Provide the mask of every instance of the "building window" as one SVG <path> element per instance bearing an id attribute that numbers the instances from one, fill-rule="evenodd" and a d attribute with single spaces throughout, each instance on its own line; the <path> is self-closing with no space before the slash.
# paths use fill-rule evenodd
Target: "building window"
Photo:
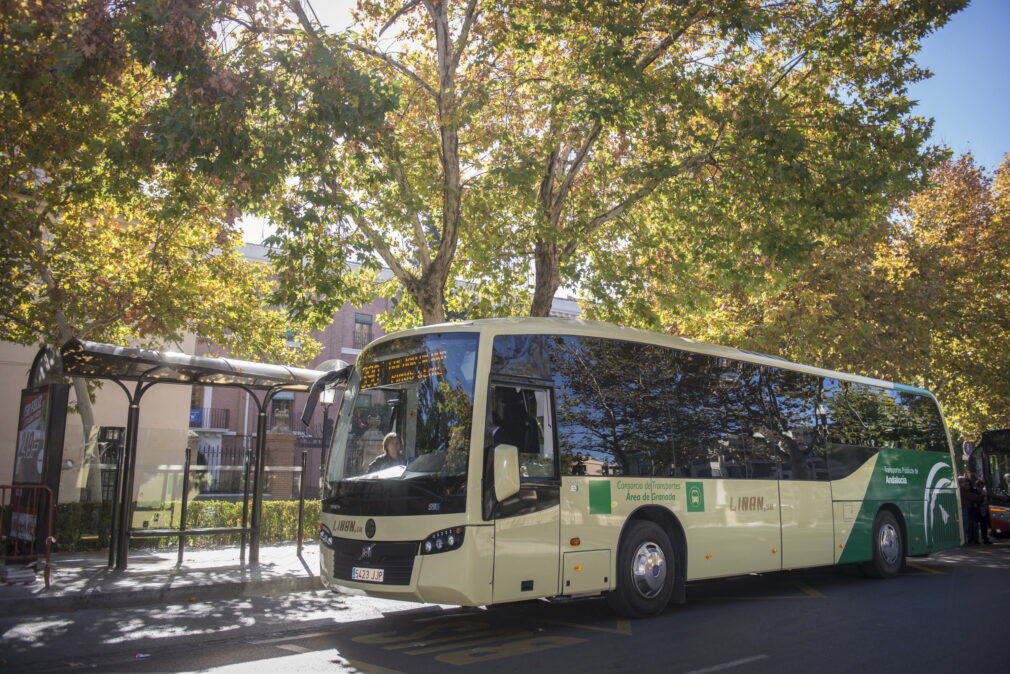
<path id="1" fill-rule="evenodd" d="M 353 348 L 358 349 L 362 349 L 373 339 L 372 330 L 373 316 L 365 314 L 355 314 L 355 320 L 353 342 Z"/>

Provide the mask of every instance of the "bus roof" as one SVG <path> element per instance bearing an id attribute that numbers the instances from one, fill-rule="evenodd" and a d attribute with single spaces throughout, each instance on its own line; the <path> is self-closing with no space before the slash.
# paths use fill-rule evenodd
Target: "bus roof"
<path id="1" fill-rule="evenodd" d="M 789 361 L 780 357 L 736 348 L 710 344 L 683 337 L 669 335 L 635 328 L 623 327 L 604 322 L 579 319 L 516 317 L 482 319 L 425 326 L 388 334 L 375 341 L 380 341 L 400 335 L 450 331 L 464 331 L 476 329 L 490 334 L 550 334 L 587 336 L 654 344 L 691 352 L 755 363 L 785 369 L 928 396 L 935 399 L 931 391 L 879 379 L 813 367 Z"/>

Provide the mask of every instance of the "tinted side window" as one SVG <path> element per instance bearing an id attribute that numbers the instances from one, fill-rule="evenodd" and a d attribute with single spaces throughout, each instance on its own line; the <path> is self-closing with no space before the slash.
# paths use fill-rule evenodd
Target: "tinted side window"
<path id="1" fill-rule="evenodd" d="M 905 423 L 901 432 L 903 437 L 898 440 L 900 445 L 908 449 L 949 453 L 946 433 L 939 409 L 935 401 L 928 396 L 913 393 L 897 392 L 897 398 L 901 406 L 905 411 Z"/>
<path id="2" fill-rule="evenodd" d="M 926 396 L 855 383 L 831 380 L 829 403 L 829 442 L 862 447 L 935 451 L 947 452 L 946 437 L 938 408 L 933 400 Z"/>
<path id="3" fill-rule="evenodd" d="M 774 444 L 782 460 L 782 478 L 797 480 L 828 480 L 827 465 L 819 438 L 819 427 L 817 412 L 822 393 L 822 377 L 786 370 L 771 370 L 769 376 L 767 419 L 769 429 L 767 435 L 768 440 Z"/>
<path id="4" fill-rule="evenodd" d="M 937 405 L 929 396 L 887 389 L 856 383 L 825 379 L 824 409 L 827 417 L 827 451 L 832 479 L 840 479 L 850 474 L 882 448 L 893 449 L 947 452 L 946 436 Z"/>
<path id="5" fill-rule="evenodd" d="M 777 479 L 779 471 L 778 448 L 759 432 L 764 428 L 763 370 L 756 365 L 648 345 L 593 338 L 551 338 L 546 348 L 554 375 L 558 432 L 563 474 L 592 475 L 671 476 Z"/>
<path id="6" fill-rule="evenodd" d="M 563 475 L 663 475 L 670 461 L 669 420 L 666 413 L 667 403 L 662 393 L 674 375 L 670 372 L 665 357 L 669 351 L 656 346 L 611 340 L 573 337 L 549 337 L 545 346 L 553 369 L 559 445 Z"/>
<path id="7" fill-rule="evenodd" d="M 695 477 L 778 479 L 780 464 L 776 449 L 767 436 L 763 391 L 767 373 L 759 366 L 749 363 L 691 353 L 673 352 L 679 375 L 678 387 L 672 400 L 670 411 L 675 431 L 676 463 L 673 471 L 676 476 Z"/>

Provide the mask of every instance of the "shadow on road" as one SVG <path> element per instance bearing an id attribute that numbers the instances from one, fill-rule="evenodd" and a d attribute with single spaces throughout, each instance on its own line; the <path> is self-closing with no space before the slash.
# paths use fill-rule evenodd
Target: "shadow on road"
<path id="1" fill-rule="evenodd" d="M 649 654 L 676 638 L 682 671 L 689 671 L 693 656 L 699 665 L 717 663 L 720 653 L 699 647 L 693 655 L 689 647 L 739 626 L 755 625 L 771 634 L 795 632 L 846 609 L 863 616 L 873 603 L 907 601 L 906 597 L 942 596 L 954 575 L 976 574 L 1004 580 L 1010 567 L 1010 542 L 960 549 L 922 559 L 912 559 L 900 578 L 887 582 L 864 579 L 855 567 L 833 567 L 737 577 L 689 584 L 687 605 L 673 606 L 656 619 L 631 621 L 616 617 L 602 598 L 562 603 L 534 601 L 488 609 L 423 606 L 318 592 L 211 602 L 202 601 L 114 611 L 85 611 L 21 621 L 2 634 L 7 666 L 31 662 L 33 671 L 97 669 L 101 671 L 182 672 L 224 667 L 224 671 L 242 671 L 243 666 L 285 670 L 291 658 L 302 654 L 339 671 L 443 671 L 446 665 L 465 665 L 479 671 L 549 667 L 594 669 L 619 653 L 624 666 L 648 665 Z M 738 650 L 756 659 L 755 649 L 742 640 Z M 728 659 L 735 645 L 725 646 Z"/>

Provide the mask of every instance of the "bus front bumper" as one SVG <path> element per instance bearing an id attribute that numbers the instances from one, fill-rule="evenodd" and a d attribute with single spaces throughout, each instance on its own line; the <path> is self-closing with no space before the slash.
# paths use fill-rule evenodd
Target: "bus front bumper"
<path id="1" fill-rule="evenodd" d="M 355 595 L 365 595 L 398 600 L 471 606 L 491 604 L 494 543 L 494 526 L 468 526 L 461 547 L 452 551 L 433 554 L 417 554 L 417 542 L 382 541 L 333 538 L 332 545 L 320 544 L 320 560 L 323 584 L 329 589 Z M 381 580 L 354 580 L 352 576 L 379 578 L 381 569 Z"/>

